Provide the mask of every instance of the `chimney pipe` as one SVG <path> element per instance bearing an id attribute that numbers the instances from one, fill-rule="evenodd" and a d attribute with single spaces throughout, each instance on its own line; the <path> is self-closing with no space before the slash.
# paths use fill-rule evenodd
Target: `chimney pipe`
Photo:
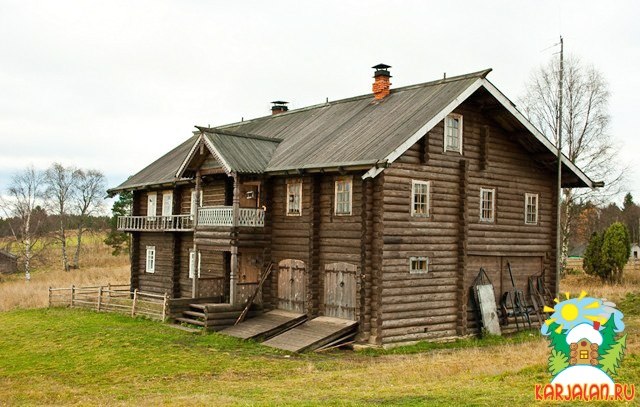
<path id="1" fill-rule="evenodd" d="M 273 115 L 279 114 L 288 111 L 288 107 L 286 105 L 289 103 L 285 101 L 272 101 L 273 106 L 271 107 L 272 115 Z"/>
<path id="2" fill-rule="evenodd" d="M 390 87 L 391 85 L 390 80 L 391 76 L 388 70 L 391 66 L 382 63 L 371 67 L 376 70 L 374 74 L 374 82 L 372 88 L 374 95 L 375 100 L 381 100 L 390 94 Z"/>

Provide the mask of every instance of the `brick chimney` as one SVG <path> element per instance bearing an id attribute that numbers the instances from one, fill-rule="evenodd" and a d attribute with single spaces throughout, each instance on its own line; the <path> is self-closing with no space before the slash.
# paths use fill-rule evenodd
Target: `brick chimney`
<path id="1" fill-rule="evenodd" d="M 286 105 L 289 103 L 285 101 L 275 101 L 271 102 L 274 105 L 271 107 L 272 115 L 274 115 L 279 114 L 288 111 L 288 107 Z"/>
<path id="2" fill-rule="evenodd" d="M 374 82 L 372 88 L 374 94 L 375 100 L 380 100 L 384 98 L 390 94 L 390 88 L 391 84 L 390 81 L 391 76 L 388 70 L 391 66 L 382 63 L 371 67 L 376 70 L 374 74 Z"/>

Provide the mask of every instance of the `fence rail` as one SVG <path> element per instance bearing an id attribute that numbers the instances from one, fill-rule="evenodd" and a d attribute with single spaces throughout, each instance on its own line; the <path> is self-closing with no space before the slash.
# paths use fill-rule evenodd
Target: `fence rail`
<path id="1" fill-rule="evenodd" d="M 131 291 L 128 285 L 109 285 L 103 286 L 94 286 L 57 288 L 49 287 L 48 307 L 68 307 L 93 309 L 99 312 L 116 312 L 128 314 L 134 316 L 141 315 L 153 319 L 164 321 L 168 314 L 168 304 L 169 298 L 167 294 L 157 294 L 138 291 L 137 289 Z"/>

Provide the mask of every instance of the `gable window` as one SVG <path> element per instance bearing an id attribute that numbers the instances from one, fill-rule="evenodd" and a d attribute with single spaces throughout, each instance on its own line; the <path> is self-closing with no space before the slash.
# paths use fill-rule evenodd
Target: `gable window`
<path id="1" fill-rule="evenodd" d="M 452 113 L 446 116 L 445 120 L 444 135 L 444 151 L 453 151 L 458 152 L 462 155 L 462 149 L 463 119 L 462 115 Z"/>
<path id="2" fill-rule="evenodd" d="M 430 193 L 430 182 L 426 181 L 412 180 L 412 194 L 411 215 L 414 216 L 428 217 L 430 209 L 430 201 L 429 197 Z"/>
<path id="3" fill-rule="evenodd" d="M 173 209 L 173 195 L 172 191 L 165 191 L 164 193 L 163 191 L 162 211 L 162 215 L 163 217 L 170 216 L 172 215 Z"/>
<path id="4" fill-rule="evenodd" d="M 428 273 L 429 263 L 429 257 L 410 257 L 410 268 L 409 270 L 410 274 L 423 274 Z"/>
<path id="5" fill-rule="evenodd" d="M 349 176 L 349 178 L 343 178 L 336 180 L 335 185 L 335 215 L 352 215 L 352 180 Z"/>
<path id="6" fill-rule="evenodd" d="M 201 256 L 200 252 L 198 252 L 196 257 L 196 252 L 192 250 L 190 250 L 189 257 L 189 278 L 193 280 L 195 273 L 196 268 L 197 270 L 197 275 L 199 279 L 201 275 Z"/>
<path id="7" fill-rule="evenodd" d="M 480 191 L 480 222 L 494 222 L 495 212 L 495 189 L 481 188 Z"/>
<path id="8" fill-rule="evenodd" d="M 286 210 L 287 216 L 300 216 L 301 214 L 302 182 L 294 182 L 287 184 L 287 205 Z"/>
<path id="9" fill-rule="evenodd" d="M 147 203 L 147 217 L 148 217 L 150 221 L 154 221 L 157 211 L 157 193 L 153 192 L 148 194 Z"/>
<path id="10" fill-rule="evenodd" d="M 525 224 L 538 224 L 538 194 L 534 194 L 526 193 L 525 196 Z"/>
<path id="11" fill-rule="evenodd" d="M 146 246 L 146 267 L 145 272 L 148 273 L 154 273 L 155 271 L 155 256 L 156 252 L 155 250 L 155 246 Z"/>

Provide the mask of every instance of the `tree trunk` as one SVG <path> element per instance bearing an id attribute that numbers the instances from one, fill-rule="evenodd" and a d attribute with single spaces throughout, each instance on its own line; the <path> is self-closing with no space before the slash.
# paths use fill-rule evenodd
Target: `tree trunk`
<path id="1" fill-rule="evenodd" d="M 77 245 L 74 256 L 73 262 L 73 266 L 71 266 L 75 269 L 79 269 L 79 261 L 81 246 L 82 239 L 82 235 L 84 231 L 81 225 L 78 229 L 77 241 Z"/>
<path id="2" fill-rule="evenodd" d="M 60 234 L 61 242 L 62 262 L 64 271 L 70 271 L 67 254 L 67 251 L 66 232 L 64 227 L 61 223 Z"/>

